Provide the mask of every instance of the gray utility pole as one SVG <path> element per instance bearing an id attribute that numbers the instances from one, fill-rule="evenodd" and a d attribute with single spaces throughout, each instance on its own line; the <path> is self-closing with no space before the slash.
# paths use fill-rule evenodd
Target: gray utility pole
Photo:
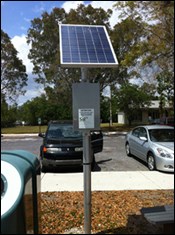
<path id="1" fill-rule="evenodd" d="M 73 103 L 73 123 L 74 129 L 82 130 L 83 136 L 83 160 L 84 182 L 84 202 L 85 224 L 85 233 L 90 235 L 91 229 L 91 164 L 92 160 L 91 145 L 91 130 L 100 130 L 100 88 L 99 84 L 91 84 L 87 82 L 87 67 L 113 67 L 118 65 L 118 62 L 108 34 L 105 26 L 95 25 L 73 25 L 59 24 L 60 40 L 60 62 L 62 66 L 73 67 L 77 67 L 81 68 L 81 83 L 76 83 L 72 85 Z"/>
<path id="2" fill-rule="evenodd" d="M 113 124 L 112 117 L 112 101 L 111 100 L 112 96 L 111 85 L 109 86 L 110 88 L 110 95 L 109 100 L 110 104 L 110 108 L 109 112 L 110 110 L 110 115 L 109 120 L 110 118 L 109 123 L 110 121 L 110 127 L 112 127 L 112 122 Z"/>
<path id="3" fill-rule="evenodd" d="M 90 132 L 89 130 L 83 130 L 83 164 L 84 182 L 84 230 L 85 234 L 91 234 L 91 163 L 92 159 L 91 154 Z M 81 68 L 81 82 L 83 82 L 87 81 L 87 68 Z"/>

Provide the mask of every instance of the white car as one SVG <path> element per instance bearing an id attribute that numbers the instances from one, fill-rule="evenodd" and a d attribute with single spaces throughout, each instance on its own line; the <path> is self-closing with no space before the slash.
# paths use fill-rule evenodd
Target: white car
<path id="1" fill-rule="evenodd" d="M 142 126 L 138 126 L 134 128 L 134 129 L 127 133 L 126 138 L 125 145 L 126 153 L 129 157 L 133 155 L 147 163 L 150 171 L 158 169 L 157 170 L 169 172 L 174 172 L 174 127 L 167 126 L 163 125 L 146 125 Z"/>

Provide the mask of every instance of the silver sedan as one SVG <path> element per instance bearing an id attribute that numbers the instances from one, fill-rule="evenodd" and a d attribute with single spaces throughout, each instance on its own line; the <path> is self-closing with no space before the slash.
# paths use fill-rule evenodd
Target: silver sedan
<path id="1" fill-rule="evenodd" d="M 128 156 L 132 156 L 133 155 L 147 163 L 149 170 L 157 170 L 169 172 L 174 172 L 174 127 L 167 126 L 161 125 L 146 125 L 144 126 L 139 126 L 134 128 L 134 129 L 127 133 L 126 137 L 125 146 L 126 152 Z"/>

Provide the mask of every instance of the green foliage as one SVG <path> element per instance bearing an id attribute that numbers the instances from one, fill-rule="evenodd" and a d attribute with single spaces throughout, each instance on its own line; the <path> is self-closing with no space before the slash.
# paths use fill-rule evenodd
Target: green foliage
<path id="1" fill-rule="evenodd" d="M 27 78 L 26 69 L 21 60 L 17 57 L 17 53 L 18 53 L 11 42 L 9 37 L 2 29 L 1 32 L 1 97 L 3 94 L 3 96 L 6 101 L 8 100 L 15 101 L 18 95 L 26 93 L 23 89 L 23 87 L 27 85 Z"/>
<path id="2" fill-rule="evenodd" d="M 109 122 L 109 115 L 110 117 L 109 110 L 109 104 L 110 106 L 109 102 L 109 98 L 102 96 L 101 99 L 100 107 L 101 111 L 100 115 L 101 113 L 101 119 L 103 123 L 105 122 Z"/>
<path id="3" fill-rule="evenodd" d="M 116 24 L 112 33 L 113 44 L 120 63 L 120 71 L 124 70 L 126 75 L 123 80 L 124 83 L 130 78 L 141 78 L 145 68 L 148 68 L 153 71 L 150 79 L 153 85 L 157 80 L 157 91 L 159 95 L 161 109 L 161 113 L 163 113 L 164 104 L 167 99 L 173 108 L 174 89 L 173 85 L 174 83 L 174 8 L 174 1 L 117 1 L 114 6 L 117 10 L 122 10 L 120 17 L 123 20 L 118 24 Z M 149 79 L 146 76 L 145 79 Z M 152 87 L 156 91 L 155 88 Z"/>
<path id="4" fill-rule="evenodd" d="M 162 71 L 164 72 L 159 73 L 156 78 L 158 82 L 157 92 L 161 95 L 165 97 L 168 102 L 173 97 L 174 93 L 174 73 L 166 71 Z"/>
<path id="5" fill-rule="evenodd" d="M 109 22 L 109 18 L 111 15 L 113 10 L 109 9 L 105 11 L 101 8 L 94 8 L 90 5 L 86 6 L 82 4 L 80 4 L 76 10 L 72 9 L 70 11 L 66 19 L 66 23 L 72 24 L 76 24 L 95 25 L 107 25 L 105 26 L 109 29 L 110 27 Z"/>
<path id="6" fill-rule="evenodd" d="M 110 9 L 105 12 L 102 8 L 94 9 L 90 4 L 87 7 L 82 4 L 75 10 L 71 9 L 68 15 L 64 9 L 58 8 L 54 8 L 49 15 L 46 11 L 42 14 L 41 18 L 35 18 L 31 23 L 31 28 L 29 28 L 27 38 L 27 42 L 31 43 L 32 47 L 30 51 L 29 56 L 34 65 L 33 73 L 37 75 L 36 81 L 45 84 L 55 84 L 57 80 L 67 77 L 67 71 L 69 71 L 69 75 L 72 79 L 72 81 L 80 79 L 80 75 L 77 79 L 75 76 L 77 69 L 60 69 L 60 59 L 59 36 L 59 30 L 58 23 L 81 24 L 99 24 L 106 25 L 109 29 L 109 18 L 113 12 Z"/>
<path id="7" fill-rule="evenodd" d="M 70 68 L 60 68 L 60 59 L 59 36 L 59 30 L 58 23 L 79 24 L 98 25 L 105 25 L 110 33 L 109 18 L 112 13 L 111 9 L 106 10 L 106 11 L 101 8 L 94 8 L 90 5 L 86 6 L 81 3 L 76 10 L 72 9 L 67 14 L 64 9 L 58 8 L 54 8 L 49 15 L 46 11 L 42 14 L 41 18 L 36 18 L 31 22 L 31 26 L 28 31 L 27 40 L 28 43 L 31 43 L 32 47 L 30 51 L 29 56 L 34 65 L 33 73 L 36 75 L 36 81 L 44 84 L 46 92 L 49 97 L 49 101 L 51 98 L 53 100 L 51 102 L 55 103 L 55 101 L 60 105 L 62 99 L 62 107 L 67 103 L 67 107 L 72 103 L 70 94 L 71 88 L 73 82 L 79 82 L 81 77 L 80 69 Z M 104 78 L 101 86 L 102 90 L 107 83 L 112 81 L 115 77 L 111 74 L 109 69 L 90 69 L 88 72 L 88 78 L 90 82 L 98 82 L 101 78 L 105 76 L 106 80 Z M 49 88 L 52 84 L 53 89 Z"/>
<path id="8" fill-rule="evenodd" d="M 25 103 L 19 110 L 17 119 L 23 120 L 35 125 L 37 124 L 38 117 L 41 117 L 43 123 L 47 123 L 51 119 L 72 119 L 72 82 L 80 82 L 81 74 L 80 68 L 60 68 L 59 30 L 58 23 L 97 25 L 105 25 L 109 33 L 119 64 L 118 68 L 94 68 L 88 69 L 88 78 L 90 82 L 99 82 L 101 93 L 101 116 L 102 120 L 108 122 L 109 114 L 109 99 L 103 98 L 103 89 L 108 85 L 112 86 L 114 95 L 111 100 L 114 115 L 119 110 L 125 111 L 130 123 L 134 115 L 142 105 L 149 101 L 151 96 L 156 93 L 154 84 L 156 80 L 158 85 L 157 88 L 162 104 L 166 99 L 172 102 L 174 95 L 173 87 L 174 75 L 173 71 L 174 55 L 174 1 L 118 1 L 114 4 L 116 9 L 122 10 L 121 18 L 121 22 L 117 22 L 113 29 L 110 28 L 109 21 L 112 14 L 111 8 L 105 11 L 101 8 L 94 8 L 90 5 L 87 6 L 80 4 L 77 9 L 72 9 L 67 14 L 63 8 L 54 8 L 50 13 L 44 12 L 40 18 L 36 18 L 31 21 L 31 26 L 28 30 L 27 38 L 27 42 L 31 44 L 31 48 L 28 56 L 34 65 L 33 72 L 36 75 L 35 80 L 44 85 L 46 95 L 43 95 Z M 25 69 L 20 60 L 7 60 L 6 55 L 11 55 L 10 58 L 17 58 L 17 54 L 10 42 L 8 35 L 3 32 L 1 41 L 2 49 L 2 65 L 1 74 L 2 84 L 1 95 L 12 97 L 20 92 L 23 92 L 22 88 L 26 83 L 26 78 Z M 142 87 L 128 84 L 131 78 L 148 79 L 142 75 L 146 68 L 156 67 L 157 68 L 149 79 L 153 84 L 144 83 Z M 18 71 L 15 75 L 15 69 L 10 73 L 12 66 L 18 67 Z M 8 110 L 7 106 L 3 102 L 3 110 Z M 3 119 L 8 118 L 3 115 Z"/>
<path id="9" fill-rule="evenodd" d="M 146 105 L 149 105 L 152 98 L 152 96 L 151 92 L 149 93 L 143 88 L 145 87 L 140 87 L 136 85 L 131 85 L 133 84 L 125 83 L 127 84 L 123 84 L 119 90 L 116 90 L 116 92 L 114 92 L 113 98 L 117 107 L 122 111 L 124 112 L 128 120 L 130 126 L 134 117 L 139 111 L 140 109 Z"/>
<path id="10" fill-rule="evenodd" d="M 38 118 L 41 118 L 42 122 L 42 126 L 43 124 L 47 124 L 50 120 L 58 120 L 70 119 L 72 118 L 72 114 L 70 111 L 69 106 L 61 102 L 59 103 L 55 102 L 51 102 L 55 99 L 49 99 L 44 95 L 40 96 L 42 97 L 37 97 L 30 101 L 28 101 L 22 105 L 19 109 L 18 113 L 20 114 L 20 120 L 22 120 L 30 124 L 31 125 L 37 125 L 38 123 Z M 55 101 L 57 100 L 56 98 Z"/>
<path id="11" fill-rule="evenodd" d="M 125 61 L 127 65 L 132 61 L 132 57 L 136 58 L 137 52 L 140 57 L 142 66 L 149 65 L 153 62 L 157 64 L 159 68 L 163 70 L 167 69 L 169 71 L 173 71 L 174 57 L 174 1 L 118 1 L 114 6 L 118 9 L 123 10 L 120 16 L 123 20 L 123 22 L 129 19 L 140 24 L 140 32 L 144 31 L 145 35 L 140 34 L 140 44 L 136 50 L 131 49 L 128 53 L 130 58 Z M 129 31 L 133 30 L 133 38 L 135 33 L 137 34 L 138 30 L 135 30 L 132 25 Z"/>
<path id="12" fill-rule="evenodd" d="M 6 101 L 4 100 L 6 99 L 1 98 L 1 128 L 4 127 L 14 126 L 15 121 L 17 120 L 17 107 L 16 105 L 10 106 L 8 108 L 8 105 Z"/>
<path id="13" fill-rule="evenodd" d="M 158 74 L 156 78 L 158 82 L 157 89 L 158 95 L 159 93 L 160 107 L 160 112 L 161 116 L 162 116 L 164 112 L 164 108 L 167 101 L 169 105 L 173 110 L 174 108 L 174 73 L 167 71 L 163 71 Z"/>

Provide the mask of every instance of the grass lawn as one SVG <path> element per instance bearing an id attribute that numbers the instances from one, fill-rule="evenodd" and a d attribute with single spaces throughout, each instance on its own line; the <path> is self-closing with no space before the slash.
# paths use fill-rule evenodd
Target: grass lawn
<path id="1" fill-rule="evenodd" d="M 47 127 L 47 126 L 16 126 L 17 127 L 2 128 L 1 130 L 1 134 L 19 134 L 30 133 L 34 133 L 45 132 Z M 109 124 L 110 123 L 102 123 L 101 126 L 101 130 L 105 132 L 106 131 L 128 131 L 134 126 L 130 127 L 126 125 L 115 123 L 113 123 L 111 127 Z"/>
<path id="2" fill-rule="evenodd" d="M 45 132 L 47 127 L 48 126 L 40 126 L 42 127 L 36 126 L 15 126 L 17 127 L 2 128 L 1 130 L 1 134 L 18 134 L 33 133 L 39 133 L 40 129 L 42 131 L 40 132 Z"/>

